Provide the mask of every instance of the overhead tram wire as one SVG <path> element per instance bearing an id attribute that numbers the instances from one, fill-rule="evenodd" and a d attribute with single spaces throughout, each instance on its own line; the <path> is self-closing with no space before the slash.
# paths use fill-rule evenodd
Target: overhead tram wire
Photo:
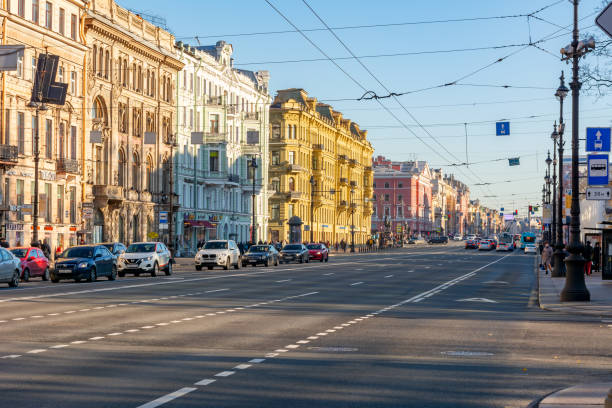
<path id="1" fill-rule="evenodd" d="M 287 17 L 276 7 L 268 0 L 264 0 L 270 7 L 295 29 L 314 47 L 323 55 L 329 59 L 332 64 L 333 64 L 353 82 L 361 89 L 365 91 L 367 89 L 362 84 L 349 74 L 335 61 L 317 45 L 305 34 Z M 392 112 L 387 109 L 385 105 L 379 102 L 382 107 L 386 109 L 389 114 L 397 121 L 404 126 L 406 130 L 407 130 L 415 136 L 433 152 L 445 161 L 450 163 L 452 162 L 445 157 L 437 150 L 431 146 L 413 131 L 409 128 Z"/>
<path id="2" fill-rule="evenodd" d="M 477 17 L 469 17 L 450 19 L 427 20 L 410 22 L 390 23 L 334 27 L 331 29 L 338 30 L 362 29 L 371 28 L 379 28 L 418 25 L 438 24 L 451 23 L 496 20 L 523 18 L 537 14 L 564 1 L 565 0 L 558 0 L 530 13 L 526 13 L 506 15 Z M 240 33 L 228 34 L 217 34 L 213 35 L 209 34 L 203 35 L 198 34 L 190 36 L 177 36 L 176 39 L 199 39 L 210 38 L 233 37 L 272 35 L 294 33 L 309 32 L 326 31 L 327 29 L 323 28 L 301 29 L 296 29 L 292 30 L 283 30 L 263 32 Z"/>

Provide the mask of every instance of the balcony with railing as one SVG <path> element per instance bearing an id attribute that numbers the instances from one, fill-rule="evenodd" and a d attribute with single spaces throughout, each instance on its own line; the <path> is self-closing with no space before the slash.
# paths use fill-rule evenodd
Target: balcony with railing
<path id="1" fill-rule="evenodd" d="M 206 132 L 205 135 L 205 143 L 212 143 L 210 144 L 219 143 L 225 143 L 227 142 L 226 137 L 226 133 L 219 132 L 217 131 L 212 131 L 210 132 Z"/>
<path id="2" fill-rule="evenodd" d="M 357 165 L 357 160 L 353 159 L 349 159 L 348 162 L 350 167 L 356 167 Z"/>
<path id="3" fill-rule="evenodd" d="M 243 154 L 251 155 L 260 153 L 260 145 L 258 144 L 252 144 L 242 143 L 241 146 L 241 150 Z"/>
<path id="4" fill-rule="evenodd" d="M 63 158 L 59 158 L 56 162 L 56 172 L 59 174 L 79 174 L 79 164 L 77 160 Z"/>
<path id="5" fill-rule="evenodd" d="M 371 173 L 373 170 L 372 166 L 366 166 L 365 165 L 364 170 L 366 173 Z"/>
<path id="6" fill-rule="evenodd" d="M 259 112 L 244 112 L 244 120 L 254 121 L 258 121 L 259 119 Z"/>
<path id="7" fill-rule="evenodd" d="M 312 147 L 313 151 L 318 152 L 316 151 L 320 152 L 324 150 L 324 145 L 322 144 L 313 144 Z"/>
<path id="8" fill-rule="evenodd" d="M 287 196 L 289 200 L 294 201 L 298 200 L 302 197 L 302 193 L 300 192 L 292 191 L 288 193 Z"/>
<path id="9" fill-rule="evenodd" d="M 352 188 L 356 188 L 357 186 L 357 182 L 355 181 L 350 181 L 350 185 Z"/>
<path id="10" fill-rule="evenodd" d="M 18 162 L 18 150 L 17 146 L 7 145 L 0 145 L 0 164 L 14 164 Z"/>
<path id="11" fill-rule="evenodd" d="M 341 163 L 346 163 L 348 159 L 347 155 L 342 154 L 338 156 L 338 161 Z"/>
<path id="12" fill-rule="evenodd" d="M 221 96 L 207 96 L 204 101 L 205 105 L 210 106 L 222 106 L 223 104 L 223 97 Z"/>
<path id="13" fill-rule="evenodd" d="M 100 201 L 104 204 L 119 203 L 123 202 L 124 198 L 124 191 L 123 187 L 119 186 L 105 185 L 93 185 L 93 193 L 96 201 Z"/>
<path id="14" fill-rule="evenodd" d="M 295 164 L 288 164 L 287 169 L 290 173 L 296 173 L 301 172 L 306 170 L 305 168 L 299 165 Z"/>
<path id="15" fill-rule="evenodd" d="M 230 182 L 239 184 L 240 182 L 240 176 L 237 174 L 229 174 L 228 177 L 228 181 Z"/>
<path id="16" fill-rule="evenodd" d="M 339 207 L 342 208 L 346 208 L 348 206 L 348 202 L 345 200 L 341 200 L 339 203 Z"/>
<path id="17" fill-rule="evenodd" d="M 341 177 L 339 180 L 340 184 L 343 185 L 347 185 L 348 183 L 348 178 L 344 177 Z"/>
<path id="18" fill-rule="evenodd" d="M 227 114 L 230 115 L 235 115 L 239 114 L 239 111 L 237 106 L 233 105 L 228 105 L 227 108 Z"/>

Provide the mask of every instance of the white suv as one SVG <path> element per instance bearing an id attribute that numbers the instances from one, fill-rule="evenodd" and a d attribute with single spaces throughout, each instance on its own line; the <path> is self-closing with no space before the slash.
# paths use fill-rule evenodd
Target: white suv
<path id="1" fill-rule="evenodd" d="M 130 244 L 125 252 L 120 257 L 120 262 L 118 262 L 118 274 L 121 278 L 127 273 L 134 273 L 137 277 L 141 273 L 149 273 L 153 276 L 156 276 L 160 270 L 164 271 L 166 275 L 172 275 L 172 265 L 173 261 L 170 252 L 164 244 L 159 242 L 142 242 Z"/>
<path id="2" fill-rule="evenodd" d="M 206 266 L 209 270 L 216 266 L 220 266 L 227 270 L 233 265 L 235 269 L 240 269 L 242 265 L 240 251 L 233 240 L 214 240 L 206 242 L 202 249 L 199 250 L 195 257 L 195 266 L 196 270 L 200 270 Z"/>

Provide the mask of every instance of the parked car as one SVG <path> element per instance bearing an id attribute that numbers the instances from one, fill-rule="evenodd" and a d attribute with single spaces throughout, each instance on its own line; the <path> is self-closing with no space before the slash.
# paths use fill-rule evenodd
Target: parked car
<path id="1" fill-rule="evenodd" d="M 485 240 L 481 240 L 479 243 L 478 249 L 481 250 L 487 250 L 489 251 L 494 249 L 493 243 L 490 240 L 486 239 Z"/>
<path id="2" fill-rule="evenodd" d="M 466 239 L 467 240 L 474 240 L 478 237 L 476 235 L 472 234 L 471 234 L 467 236 Z"/>
<path id="3" fill-rule="evenodd" d="M 428 243 L 431 244 L 447 244 L 448 242 L 448 237 L 444 236 L 440 236 L 438 237 L 433 237 L 429 239 Z"/>
<path id="4" fill-rule="evenodd" d="M 500 242 L 496 247 L 496 251 L 513 251 L 514 249 L 514 245 L 513 243 L 505 242 Z"/>
<path id="5" fill-rule="evenodd" d="M 119 256 L 126 252 L 127 249 L 125 245 L 119 242 L 115 242 L 113 243 L 104 243 L 100 244 L 106 246 L 109 251 L 114 255 L 118 257 Z"/>
<path id="6" fill-rule="evenodd" d="M 0 248 L 0 283 L 8 283 L 9 287 L 18 287 L 20 279 L 21 271 L 21 260 L 12 253 L 4 248 Z"/>
<path id="7" fill-rule="evenodd" d="M 220 266 L 227 270 L 233 265 L 236 269 L 240 269 L 242 266 L 242 262 L 240 252 L 234 240 L 213 240 L 207 242 L 198 252 L 195 257 L 195 267 L 198 271 L 205 267 L 206 267 L 210 270 L 216 266 Z"/>
<path id="8" fill-rule="evenodd" d="M 49 280 L 49 261 L 40 249 L 35 247 L 20 247 L 8 249 L 11 253 L 21 260 L 21 272 L 20 276 L 23 281 L 28 282 L 31 277 L 40 277 L 45 281 Z"/>
<path id="9" fill-rule="evenodd" d="M 328 248 L 324 244 L 318 243 L 313 243 L 305 245 L 309 252 L 309 260 L 318 260 L 321 262 L 328 262 L 329 254 Z"/>
<path id="10" fill-rule="evenodd" d="M 70 248 L 66 250 L 56 258 L 56 262 L 50 274 L 51 281 L 56 283 L 63 279 L 73 279 L 78 282 L 85 278 L 88 282 L 96 281 L 99 276 L 106 276 L 110 280 L 115 280 L 117 275 L 117 261 L 115 256 L 103 245 L 84 245 Z"/>
<path id="11" fill-rule="evenodd" d="M 305 245 L 301 244 L 288 244 L 283 247 L 280 253 L 281 257 L 280 258 L 280 263 L 298 262 L 300 263 L 309 262 L 309 252 Z"/>
<path id="12" fill-rule="evenodd" d="M 524 248 L 524 252 L 525 254 L 530 253 L 537 254 L 537 247 L 533 244 L 526 244 Z"/>
<path id="13" fill-rule="evenodd" d="M 411 237 L 408 242 L 408 244 L 423 244 L 427 243 L 424 238 L 420 237 Z"/>
<path id="14" fill-rule="evenodd" d="M 465 249 L 478 249 L 480 240 L 477 238 L 473 238 L 471 239 L 467 239 L 465 245 Z"/>
<path id="15" fill-rule="evenodd" d="M 120 259 L 118 263 L 119 267 L 119 276 L 122 277 L 127 273 L 134 273 L 135 276 L 139 276 L 142 273 L 150 273 L 153 277 L 157 276 L 159 271 L 164 271 L 166 275 L 172 275 L 172 265 L 174 261 L 168 248 L 162 242 L 141 242 L 135 243 L 129 245 L 124 253 L 120 255 Z"/>
<path id="16" fill-rule="evenodd" d="M 279 264 L 279 254 L 273 245 L 252 245 L 244 255 L 242 262 L 242 266 L 253 265 L 251 266 L 256 266 L 260 264 L 267 266 L 273 265 L 276 266 Z"/>

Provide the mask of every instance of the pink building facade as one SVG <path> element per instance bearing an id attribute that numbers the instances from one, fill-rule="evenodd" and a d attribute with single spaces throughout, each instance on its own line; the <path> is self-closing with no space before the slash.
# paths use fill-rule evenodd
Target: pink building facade
<path id="1" fill-rule="evenodd" d="M 425 161 L 392 162 L 379 155 L 373 162 L 374 174 L 374 202 L 372 218 L 372 229 L 379 233 L 388 233 L 392 236 L 404 235 L 405 236 L 414 235 L 429 236 L 433 230 L 432 203 L 432 186 L 430 169 Z"/>

